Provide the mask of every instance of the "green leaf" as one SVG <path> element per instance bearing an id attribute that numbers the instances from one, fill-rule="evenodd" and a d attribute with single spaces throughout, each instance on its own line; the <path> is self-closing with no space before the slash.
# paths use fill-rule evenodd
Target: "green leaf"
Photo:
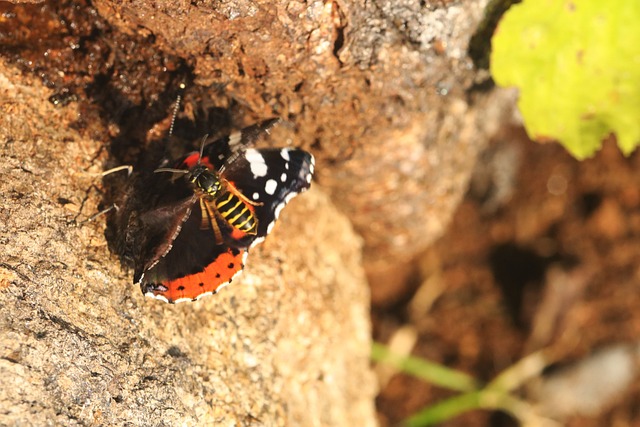
<path id="1" fill-rule="evenodd" d="M 640 142 L 640 24 L 640 0 L 526 0 L 510 8 L 500 23 L 492 41 L 491 71 L 496 83 L 502 86 L 517 86 L 520 90 L 519 108 L 524 118 L 525 126 L 530 137 L 539 141 L 558 140 L 578 159 L 591 156 L 600 148 L 602 139 L 612 133 L 616 134 L 619 147 L 626 154 L 631 153 Z"/>

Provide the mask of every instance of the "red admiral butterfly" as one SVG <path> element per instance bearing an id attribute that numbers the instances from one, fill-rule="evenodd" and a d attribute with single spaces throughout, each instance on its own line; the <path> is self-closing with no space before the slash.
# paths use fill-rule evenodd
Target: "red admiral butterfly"
<path id="1" fill-rule="evenodd" d="M 284 205 L 296 195 L 309 188 L 314 170 L 314 158 L 309 152 L 295 148 L 249 148 L 253 143 L 278 121 L 274 119 L 254 125 L 215 141 L 203 140 L 201 150 L 187 155 L 172 163 L 164 161 L 153 171 L 142 172 L 132 178 L 132 185 L 121 206 L 113 215 L 111 225 L 115 230 L 115 251 L 134 265 L 134 283 L 140 284 L 143 294 L 171 303 L 195 300 L 203 296 L 215 293 L 230 282 L 243 269 L 248 249 L 260 242 L 269 234 Z"/>

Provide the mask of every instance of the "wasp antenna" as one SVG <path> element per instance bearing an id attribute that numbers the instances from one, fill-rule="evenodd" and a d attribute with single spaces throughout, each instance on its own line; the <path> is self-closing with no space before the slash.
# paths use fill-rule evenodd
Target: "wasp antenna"
<path id="1" fill-rule="evenodd" d="M 175 105 L 173 111 L 170 128 L 169 129 L 169 136 L 173 135 L 173 131 L 178 112 L 179 110 L 182 97 L 182 93 L 183 93 L 186 87 L 186 83 L 182 83 L 178 86 L 180 90 L 176 99 Z"/>
<path id="2" fill-rule="evenodd" d="M 154 173 L 160 173 L 167 172 L 181 174 L 188 174 L 189 172 L 189 170 L 182 169 L 166 168 L 159 168 L 155 170 L 154 169 Z"/>
<path id="3" fill-rule="evenodd" d="M 208 138 L 208 134 L 207 134 L 203 136 L 200 146 L 199 154 L 197 164 L 199 165 L 201 161 L 203 155 L 203 151 L 206 139 Z"/>

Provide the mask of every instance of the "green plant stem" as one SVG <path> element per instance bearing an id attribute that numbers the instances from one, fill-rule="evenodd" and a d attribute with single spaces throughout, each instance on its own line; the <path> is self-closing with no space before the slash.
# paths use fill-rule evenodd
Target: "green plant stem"
<path id="1" fill-rule="evenodd" d="M 450 398 L 428 407 L 422 410 L 408 418 L 401 424 L 405 427 L 420 427 L 433 425 L 450 419 L 468 411 L 481 409 L 486 410 L 500 410 L 511 415 L 515 418 L 521 421 L 535 419 L 540 422 L 535 425 L 542 425 L 543 419 L 539 418 L 532 410 L 528 404 L 512 396 L 501 390 L 495 390 L 490 388 L 486 388 L 481 390 L 463 394 Z"/>
<path id="2" fill-rule="evenodd" d="M 478 383 L 474 378 L 462 372 L 448 368 L 442 365 L 411 356 L 401 356 L 393 353 L 384 345 L 377 343 L 373 343 L 371 356 L 374 361 L 391 365 L 403 372 L 434 384 L 451 390 L 467 392 L 478 388 Z"/>
<path id="3" fill-rule="evenodd" d="M 480 390 L 456 396 L 426 408 L 411 416 L 401 424 L 405 427 L 418 427 L 431 425 L 448 420 L 464 412 L 471 410 L 480 408 L 481 396 Z"/>

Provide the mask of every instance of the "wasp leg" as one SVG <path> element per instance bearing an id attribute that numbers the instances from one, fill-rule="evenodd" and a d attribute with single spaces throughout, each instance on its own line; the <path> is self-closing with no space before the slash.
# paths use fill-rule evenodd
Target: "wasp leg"
<path id="1" fill-rule="evenodd" d="M 223 244 L 222 234 L 216 219 L 216 215 L 209 204 L 202 198 L 200 198 L 200 204 L 202 212 L 202 221 L 201 228 L 204 229 L 211 227 L 214 233 L 216 241 L 216 244 Z"/>

